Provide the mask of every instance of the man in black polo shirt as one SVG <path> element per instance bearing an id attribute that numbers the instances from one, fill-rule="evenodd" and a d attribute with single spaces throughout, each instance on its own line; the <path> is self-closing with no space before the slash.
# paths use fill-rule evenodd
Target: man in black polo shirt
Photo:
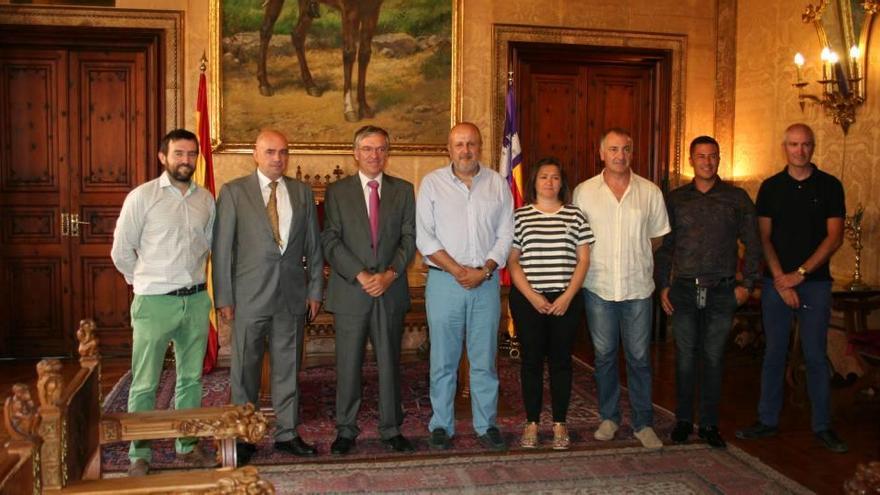
<path id="1" fill-rule="evenodd" d="M 842 244 L 845 212 L 844 193 L 840 180 L 820 170 L 810 161 L 814 150 L 814 134 L 806 124 L 793 124 L 786 129 L 783 147 L 787 160 L 787 168 L 764 181 L 759 191 L 757 205 L 760 234 L 767 267 L 762 294 L 762 305 L 766 344 L 762 373 L 760 401 L 758 407 L 758 420 L 753 426 L 737 431 L 737 437 L 743 439 L 768 437 L 778 434 L 778 421 L 783 399 L 783 383 L 792 317 L 797 316 L 806 367 L 807 386 L 812 406 L 812 428 L 816 436 L 827 449 L 836 452 L 847 452 L 847 445 L 831 430 L 830 405 L 830 387 L 826 353 L 826 336 L 830 314 L 832 281 L 829 268 L 829 259 Z"/>
<path id="2" fill-rule="evenodd" d="M 657 251 L 655 264 L 662 307 L 672 318 L 672 325 L 676 346 L 676 426 L 671 435 L 673 442 L 684 443 L 693 431 L 695 385 L 700 381 L 699 436 L 713 447 L 722 449 L 726 446 L 718 428 L 718 408 L 720 400 L 725 346 L 737 307 L 745 301 L 758 278 L 761 252 L 754 205 L 745 191 L 720 179 L 718 171 L 720 161 L 719 144 L 710 136 L 699 136 L 690 144 L 690 162 L 694 170 L 694 181 L 671 192 L 666 201 L 672 232 L 665 236 L 661 248 Z M 745 245 L 743 280 L 737 284 L 738 239 Z"/>

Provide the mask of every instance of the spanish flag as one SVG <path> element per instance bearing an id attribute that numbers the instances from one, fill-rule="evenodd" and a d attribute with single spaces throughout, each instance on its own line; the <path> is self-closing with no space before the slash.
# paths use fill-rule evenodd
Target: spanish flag
<path id="1" fill-rule="evenodd" d="M 196 125 L 200 151 L 194 175 L 195 182 L 209 191 L 216 198 L 213 169 L 209 118 L 208 111 L 208 101 L 206 75 L 206 61 L 203 57 L 199 82 L 196 110 Z M 209 331 L 206 352 L 203 367 L 203 374 L 210 373 L 216 365 L 219 351 L 219 339 L 217 329 L 215 311 L 210 311 L 209 316 Z M 210 258 L 207 267 L 207 276 L 208 292 L 213 302 L 212 273 Z"/>

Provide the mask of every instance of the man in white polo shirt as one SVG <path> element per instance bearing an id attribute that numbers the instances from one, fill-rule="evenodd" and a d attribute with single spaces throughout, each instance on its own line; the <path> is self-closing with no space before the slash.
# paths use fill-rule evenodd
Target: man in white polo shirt
<path id="1" fill-rule="evenodd" d="M 653 419 L 649 349 L 652 317 L 653 267 L 653 253 L 670 227 L 661 191 L 656 185 L 631 171 L 633 144 L 629 131 L 613 127 L 603 135 L 600 146 L 600 156 L 604 164 L 602 173 L 578 185 L 573 194 L 574 202 L 586 215 L 596 239 L 591 251 L 591 265 L 584 283 L 584 292 L 587 320 L 595 352 L 595 371 L 601 422 L 594 435 L 597 440 L 612 440 L 621 423 L 619 402 L 618 345 L 622 341 L 626 359 L 629 394 L 632 413 L 631 421 L 634 435 L 647 448 L 661 448 L 663 444 L 652 429 Z"/>

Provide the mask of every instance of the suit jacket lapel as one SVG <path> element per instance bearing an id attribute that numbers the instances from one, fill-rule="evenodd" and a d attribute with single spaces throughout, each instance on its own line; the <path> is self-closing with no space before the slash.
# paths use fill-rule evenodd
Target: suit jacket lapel
<path id="1" fill-rule="evenodd" d="M 394 203 L 397 199 L 398 190 L 395 178 L 385 174 L 383 176 L 382 193 L 380 201 L 380 207 L 379 228 L 380 236 L 389 221 L 390 214 L 394 209 L 393 207 Z"/>
<path id="2" fill-rule="evenodd" d="M 274 245 L 274 237 L 262 195 L 262 192 L 260 188 L 259 179 L 255 171 L 246 183 L 246 192 L 256 216 L 264 227 L 264 230 Z"/>
<path id="3" fill-rule="evenodd" d="M 294 183 L 292 182 L 296 179 L 293 179 L 284 175 L 284 182 L 287 189 L 289 204 L 290 202 L 291 214 L 291 219 L 289 228 L 288 245 L 294 236 L 296 221 L 295 222 L 298 207 L 302 207 L 297 202 L 295 198 Z"/>

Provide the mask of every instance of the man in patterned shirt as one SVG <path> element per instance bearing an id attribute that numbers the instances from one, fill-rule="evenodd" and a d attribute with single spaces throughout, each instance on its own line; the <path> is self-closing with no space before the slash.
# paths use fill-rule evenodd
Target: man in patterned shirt
<path id="1" fill-rule="evenodd" d="M 699 136 L 690 144 L 690 162 L 694 172 L 693 181 L 669 193 L 666 202 L 672 232 L 665 237 L 655 259 L 657 279 L 662 307 L 667 314 L 672 316 L 672 327 L 676 345 L 676 426 L 670 437 L 676 443 L 684 443 L 693 431 L 693 407 L 695 386 L 698 381 L 701 388 L 698 436 L 717 449 L 727 447 L 718 429 L 718 407 L 720 402 L 724 349 L 737 307 L 745 302 L 758 277 L 761 251 L 754 205 L 745 191 L 722 180 L 718 175 L 720 161 L 719 144 L 710 136 Z M 743 280 L 737 283 L 738 239 L 745 245 Z"/>

